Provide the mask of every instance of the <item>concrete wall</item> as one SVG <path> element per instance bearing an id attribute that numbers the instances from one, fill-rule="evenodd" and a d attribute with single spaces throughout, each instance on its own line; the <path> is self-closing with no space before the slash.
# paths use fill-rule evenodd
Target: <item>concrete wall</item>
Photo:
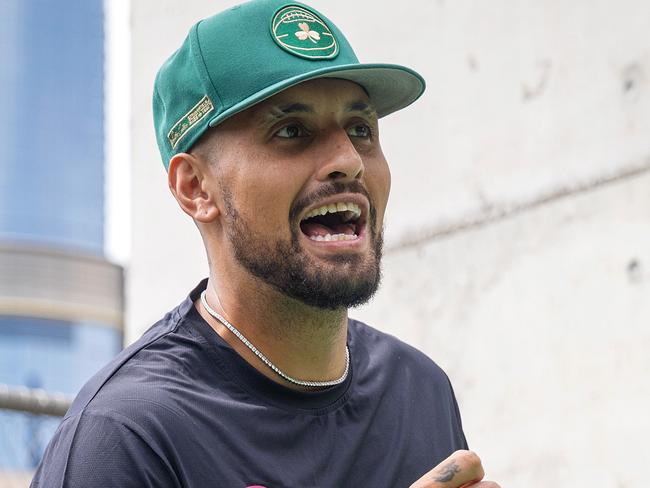
<path id="1" fill-rule="evenodd" d="M 415 105 L 382 121 L 382 143 L 393 169 L 393 189 L 387 221 L 387 249 L 383 287 L 373 303 L 351 314 L 422 348 L 446 370 L 454 383 L 471 447 L 483 457 L 488 476 L 510 487 L 595 486 L 620 488 L 644 485 L 644 464 L 650 457 L 646 436 L 650 435 L 650 353 L 650 43 L 650 4 L 639 0 L 512 1 L 416 0 L 401 4 L 375 0 L 350 2 L 317 0 L 312 2 L 344 30 L 362 61 L 396 62 L 417 68 L 429 82 L 428 93 Z M 168 193 L 153 134 L 150 103 L 152 80 L 159 65 L 181 42 L 192 22 L 237 2 L 141 0 L 132 3 L 133 147 L 133 246 L 128 278 L 128 337 L 130 341 L 176 303 L 207 273 L 199 235 Z"/>

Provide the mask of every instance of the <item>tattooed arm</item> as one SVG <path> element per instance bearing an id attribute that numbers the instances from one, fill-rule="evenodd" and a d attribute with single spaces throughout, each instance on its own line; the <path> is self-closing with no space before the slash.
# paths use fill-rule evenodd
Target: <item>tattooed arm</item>
<path id="1" fill-rule="evenodd" d="M 499 488 L 498 484 L 488 481 L 482 481 L 484 476 L 484 471 L 479 457 L 474 452 L 463 450 L 455 452 L 449 457 L 414 483 L 409 488 Z"/>

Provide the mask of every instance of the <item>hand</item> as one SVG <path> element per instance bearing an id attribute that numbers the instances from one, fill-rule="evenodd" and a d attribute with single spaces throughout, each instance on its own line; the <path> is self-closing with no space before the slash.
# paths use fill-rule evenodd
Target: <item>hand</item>
<path id="1" fill-rule="evenodd" d="M 474 452 L 465 450 L 460 450 L 455 452 L 433 469 L 412 484 L 410 488 L 500 488 L 499 484 L 489 481 L 482 481 L 484 476 L 484 471 L 479 457 Z"/>

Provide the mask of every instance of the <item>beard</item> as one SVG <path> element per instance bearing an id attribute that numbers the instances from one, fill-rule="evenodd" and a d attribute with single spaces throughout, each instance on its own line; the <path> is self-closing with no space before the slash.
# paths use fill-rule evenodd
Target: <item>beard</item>
<path id="1" fill-rule="evenodd" d="M 227 236 L 233 248 L 235 257 L 239 263 L 253 275 L 290 297 L 310 306 L 332 310 L 357 306 L 367 302 L 375 294 L 381 279 L 381 258 L 383 242 L 383 229 L 377 227 L 375 208 L 367 192 L 359 182 L 347 183 L 331 182 L 317 192 L 294 203 L 289 215 L 290 239 L 271 243 L 254 233 L 246 221 L 242 219 L 233 204 L 232 195 L 224 188 L 225 217 L 227 222 Z M 303 209 L 320 199 L 344 192 L 361 193 L 370 200 L 370 214 L 367 220 L 367 235 L 371 240 L 370 251 L 365 255 L 337 254 L 327 259 L 328 265 L 322 265 L 300 245 L 300 226 L 291 225 Z"/>

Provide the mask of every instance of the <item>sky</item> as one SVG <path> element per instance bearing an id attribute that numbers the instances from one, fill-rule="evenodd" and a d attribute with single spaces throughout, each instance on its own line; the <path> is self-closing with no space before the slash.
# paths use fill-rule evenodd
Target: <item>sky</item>
<path id="1" fill-rule="evenodd" d="M 123 266 L 127 265 L 130 257 L 130 162 L 130 27 L 129 10 L 130 0 L 105 0 L 105 139 L 105 167 L 106 171 L 105 186 L 105 254 L 108 260 Z"/>

